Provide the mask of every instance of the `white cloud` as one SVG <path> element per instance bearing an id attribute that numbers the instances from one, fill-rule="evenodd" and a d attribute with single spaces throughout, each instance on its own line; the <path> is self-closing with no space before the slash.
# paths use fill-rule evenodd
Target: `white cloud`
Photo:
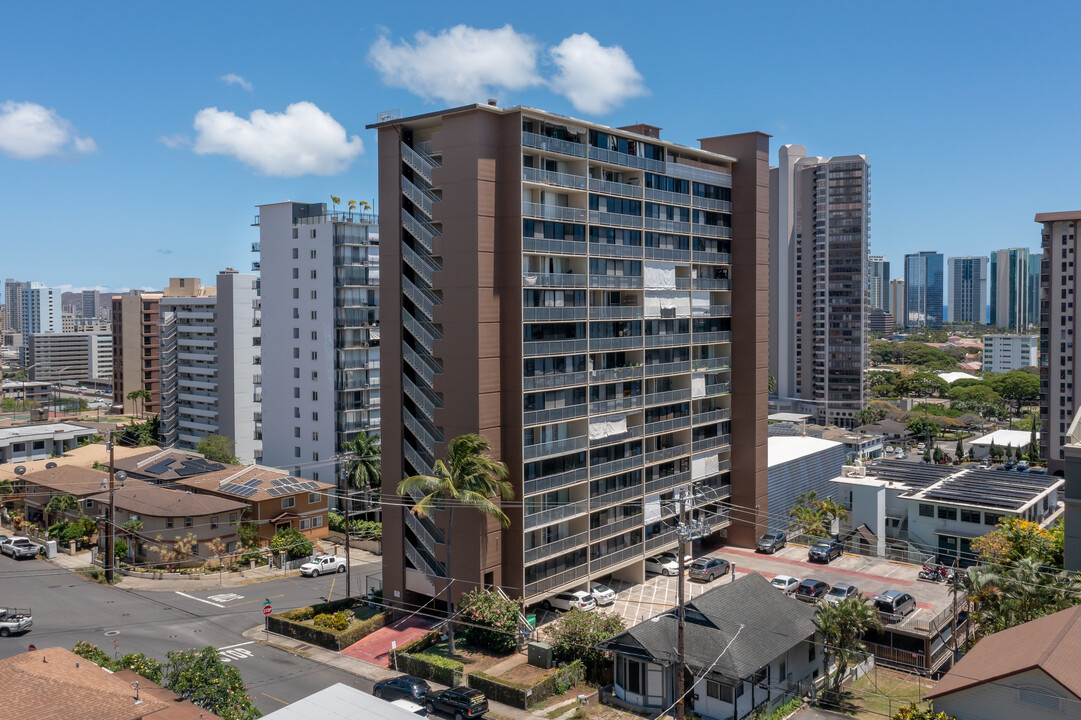
<path id="1" fill-rule="evenodd" d="M 548 52 L 559 70 L 549 83 L 553 91 L 568 98 L 577 110 L 588 113 L 603 114 L 620 105 L 626 100 L 647 93 L 642 77 L 625 51 L 619 46 L 604 47 L 588 33 L 570 35 Z"/>
<path id="2" fill-rule="evenodd" d="M 231 112 L 208 107 L 196 113 L 194 125 L 197 134 L 193 149 L 198 154 L 218 154 L 232 156 L 268 176 L 293 177 L 306 174 L 331 175 L 345 171 L 363 148 L 362 140 L 356 135 L 348 137 L 344 128 L 330 115 L 309 102 L 298 102 L 288 106 L 284 113 L 269 113 L 262 109 L 253 111 L 249 119 L 241 118 Z"/>
<path id="3" fill-rule="evenodd" d="M 161 136 L 158 140 L 169 148 L 176 149 L 189 145 L 191 141 L 186 135 L 177 133 L 169 136 Z"/>
<path id="4" fill-rule="evenodd" d="M 232 73 L 221 76 L 222 81 L 229 85 L 238 85 L 249 92 L 253 92 L 253 85 L 243 77 Z"/>
<path id="5" fill-rule="evenodd" d="M 544 83 L 537 71 L 537 60 L 540 47 L 529 35 L 517 33 L 509 24 L 494 30 L 474 28 L 462 25 L 443 30 L 434 36 L 422 31 L 415 34 L 413 44 L 403 40 L 395 46 L 383 35 L 370 48 L 368 58 L 380 74 L 385 84 L 403 88 L 429 101 L 436 99 L 455 104 L 482 101 L 499 90 L 516 90 Z"/>
<path id="6" fill-rule="evenodd" d="M 71 152 L 83 154 L 98 150 L 96 143 L 89 137 L 79 137 L 70 122 L 59 115 L 53 110 L 34 103 L 8 101 L 0 105 L 0 153 L 19 159 L 36 159 L 52 155 L 61 155 Z"/>

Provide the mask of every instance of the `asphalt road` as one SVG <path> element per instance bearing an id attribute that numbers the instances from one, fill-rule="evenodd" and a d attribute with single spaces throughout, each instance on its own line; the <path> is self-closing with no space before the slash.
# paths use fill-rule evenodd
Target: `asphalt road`
<path id="1" fill-rule="evenodd" d="M 370 681 L 243 638 L 243 632 L 262 623 L 263 600 L 270 599 L 275 611 L 305 606 L 326 598 L 338 599 L 344 596 L 345 574 L 313 578 L 291 577 L 234 588 L 186 593 L 171 591 L 129 591 L 100 585 L 40 559 L 15 561 L 0 555 L 0 607 L 32 608 L 34 627 L 24 635 L 0 639 L 0 659 L 26 651 L 31 642 L 38 648 L 61 646 L 69 649 L 82 639 L 110 653 L 142 652 L 164 661 L 166 651 L 212 646 L 219 649 L 222 658 L 238 667 L 253 699 L 267 713 L 338 682 L 371 692 Z M 379 572 L 379 564 L 353 566 L 353 587 L 363 587 L 364 575 Z"/>

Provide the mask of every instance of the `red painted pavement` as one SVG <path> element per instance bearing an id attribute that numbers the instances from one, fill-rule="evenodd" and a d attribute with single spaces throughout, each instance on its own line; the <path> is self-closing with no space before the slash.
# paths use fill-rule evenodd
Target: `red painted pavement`
<path id="1" fill-rule="evenodd" d="M 392 640 L 400 647 L 426 634 L 430 629 L 430 622 L 414 617 L 407 617 L 377 631 L 342 650 L 341 653 L 350 657 L 383 667 L 387 667 L 389 663 L 389 656 Z"/>
<path id="2" fill-rule="evenodd" d="M 888 583 L 892 586 L 914 586 L 914 581 L 893 577 L 842 569 L 831 565 L 827 566 L 817 563 L 796 560 L 770 555 L 763 555 L 755 552 L 729 547 L 724 547 L 720 550 L 726 554 L 731 554 L 755 558 L 807 569 L 821 569 L 828 568 L 828 572 L 847 577 L 861 579 L 880 580 Z"/>

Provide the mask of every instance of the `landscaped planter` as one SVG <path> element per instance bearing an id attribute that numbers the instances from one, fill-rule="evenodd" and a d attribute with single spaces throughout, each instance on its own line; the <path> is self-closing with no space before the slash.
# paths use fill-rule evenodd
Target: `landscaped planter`
<path id="1" fill-rule="evenodd" d="M 363 601 L 353 598 L 349 598 L 288 611 L 267 617 L 267 627 L 269 631 L 332 650 L 338 651 L 358 641 L 372 632 L 385 626 L 391 619 L 390 611 L 377 613 L 364 620 L 352 622 L 348 628 L 341 632 L 302 623 L 321 613 L 331 614 L 340 610 L 353 610 L 365 606 Z"/>

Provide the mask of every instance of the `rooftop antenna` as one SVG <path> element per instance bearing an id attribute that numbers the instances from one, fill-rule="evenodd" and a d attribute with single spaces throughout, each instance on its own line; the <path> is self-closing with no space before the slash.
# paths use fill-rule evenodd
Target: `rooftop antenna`
<path id="1" fill-rule="evenodd" d="M 402 111 L 399 107 L 398 109 L 385 110 L 376 113 L 377 122 L 379 123 L 386 122 L 390 120 L 399 119 L 402 117 Z"/>
<path id="2" fill-rule="evenodd" d="M 129 685 L 134 689 L 136 694 L 135 699 L 136 704 L 142 703 L 139 697 L 139 681 L 132 681 Z"/>

